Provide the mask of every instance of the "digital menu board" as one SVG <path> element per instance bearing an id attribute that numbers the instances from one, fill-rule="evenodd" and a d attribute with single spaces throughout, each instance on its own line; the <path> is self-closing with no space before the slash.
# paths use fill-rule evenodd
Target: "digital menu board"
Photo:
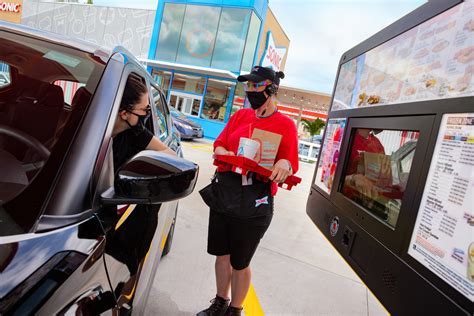
<path id="1" fill-rule="evenodd" d="M 408 251 L 410 255 L 470 300 L 474 302 L 474 113 L 466 113 L 462 114 L 444 114 L 429 172 Z"/>
<path id="2" fill-rule="evenodd" d="M 319 160 L 315 183 L 319 187 L 325 192 L 329 194 L 334 180 L 335 170 L 336 170 L 339 157 L 340 148 L 342 143 L 342 138 L 344 134 L 344 130 L 346 125 L 346 119 L 341 119 L 329 119 L 327 125 L 323 146 Z"/>
<path id="3" fill-rule="evenodd" d="M 339 73 L 332 107 L 332 111 L 372 106 L 467 96 L 474 96 L 474 0 L 468 0 L 454 7 L 342 65 Z"/>

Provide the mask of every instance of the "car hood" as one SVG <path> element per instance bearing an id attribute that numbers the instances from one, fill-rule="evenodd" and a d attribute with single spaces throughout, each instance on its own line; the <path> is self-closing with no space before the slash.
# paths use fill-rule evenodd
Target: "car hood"
<path id="1" fill-rule="evenodd" d="M 174 117 L 173 115 L 173 121 L 178 122 L 192 126 L 194 128 L 201 128 L 201 125 L 195 122 L 190 119 L 186 118 L 182 118 Z"/>

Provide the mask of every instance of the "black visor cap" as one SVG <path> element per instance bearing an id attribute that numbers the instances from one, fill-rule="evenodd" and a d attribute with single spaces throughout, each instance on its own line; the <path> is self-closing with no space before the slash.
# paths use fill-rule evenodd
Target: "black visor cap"
<path id="1" fill-rule="evenodd" d="M 276 75 L 273 69 L 265 67 L 255 66 L 252 70 L 250 74 L 245 75 L 241 75 L 236 79 L 240 82 L 252 81 L 253 82 L 261 82 L 265 80 L 269 80 L 275 83 Z"/>

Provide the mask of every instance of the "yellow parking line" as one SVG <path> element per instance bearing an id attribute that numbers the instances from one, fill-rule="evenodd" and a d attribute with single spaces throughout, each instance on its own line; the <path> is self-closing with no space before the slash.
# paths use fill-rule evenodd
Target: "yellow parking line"
<path id="1" fill-rule="evenodd" d="M 211 144 L 196 144 L 184 143 L 183 141 L 183 147 L 187 148 L 191 148 L 196 149 L 207 152 L 213 152 L 213 145 Z"/>
<path id="2" fill-rule="evenodd" d="M 263 310 L 260 304 L 258 299 L 254 288 L 252 284 L 250 284 L 249 290 L 243 304 L 245 315 L 250 316 L 263 316 L 264 314 Z"/>
<path id="3" fill-rule="evenodd" d="M 135 209 L 136 205 L 134 204 L 130 205 L 129 206 L 125 212 L 123 213 L 121 217 L 117 223 L 115 227 L 115 230 L 117 230 L 125 221 L 129 216 L 134 209 Z"/>

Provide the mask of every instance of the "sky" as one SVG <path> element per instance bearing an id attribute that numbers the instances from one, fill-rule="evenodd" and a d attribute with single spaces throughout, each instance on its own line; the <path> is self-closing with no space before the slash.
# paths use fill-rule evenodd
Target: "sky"
<path id="1" fill-rule="evenodd" d="M 285 71 L 285 77 L 282 81 L 281 85 L 331 94 L 332 92 L 339 60 L 343 53 L 371 36 L 426 2 L 425 0 L 270 0 L 269 5 L 290 40 Z M 153 9 L 157 9 L 157 0 L 94 0 L 94 4 L 101 5 Z"/>

